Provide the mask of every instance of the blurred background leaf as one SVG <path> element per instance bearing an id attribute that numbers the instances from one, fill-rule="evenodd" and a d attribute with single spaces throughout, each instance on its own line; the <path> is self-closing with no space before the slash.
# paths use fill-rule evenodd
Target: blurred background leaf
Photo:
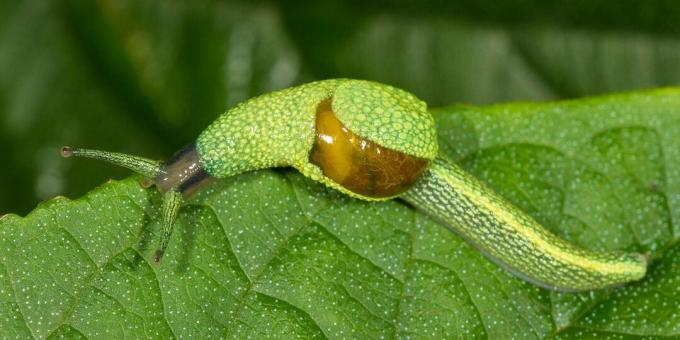
<path id="1" fill-rule="evenodd" d="M 312 80 L 336 77 L 368 78 L 403 87 L 436 106 L 460 102 L 485 104 L 499 101 L 556 99 L 680 83 L 680 40 L 677 36 L 680 5 L 674 1 L 591 1 L 553 2 L 518 0 L 499 3 L 495 1 L 380 1 L 369 4 L 358 1 L 305 2 L 301 1 L 257 2 L 57 0 L 0 1 L 0 136 L 4 163 L 0 170 L 0 213 L 27 213 L 40 201 L 59 194 L 77 197 L 109 178 L 121 178 L 130 172 L 96 162 L 60 160 L 57 149 L 64 144 L 102 148 L 162 159 L 193 139 L 215 117 L 239 101 L 258 94 Z"/>

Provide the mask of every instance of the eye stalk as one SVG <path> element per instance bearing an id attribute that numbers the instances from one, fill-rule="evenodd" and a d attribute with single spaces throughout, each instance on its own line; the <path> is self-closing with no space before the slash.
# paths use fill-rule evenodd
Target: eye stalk
<path id="1" fill-rule="evenodd" d="M 130 169 L 146 177 L 144 185 L 148 187 L 155 184 L 162 193 L 174 190 L 188 197 L 214 178 L 207 173 L 201 163 L 194 144 L 193 143 L 176 152 L 167 162 L 160 162 L 140 157 L 119 153 L 98 150 L 78 148 L 67 146 L 62 147 L 61 154 L 63 158 L 77 157 L 98 159 Z"/>
<path id="2" fill-rule="evenodd" d="M 339 121 L 332 109 L 332 101 L 328 99 L 321 102 L 317 109 L 316 126 L 316 139 L 309 156 L 309 161 L 319 167 L 324 175 L 350 191 L 363 196 L 374 198 L 383 198 L 397 196 L 410 188 L 423 173 L 429 160 L 412 156 L 383 147 L 352 132 Z"/>

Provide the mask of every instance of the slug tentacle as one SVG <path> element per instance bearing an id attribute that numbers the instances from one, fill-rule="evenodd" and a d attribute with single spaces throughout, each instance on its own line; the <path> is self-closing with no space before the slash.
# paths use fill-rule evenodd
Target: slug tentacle
<path id="1" fill-rule="evenodd" d="M 436 158 L 431 164 L 421 179 L 408 191 L 399 197 L 433 217 L 466 239 L 497 263 L 516 275 L 539 286 L 560 291 L 577 291 L 603 288 L 641 279 L 646 274 L 647 260 L 642 254 L 610 252 L 597 252 L 584 249 L 557 237 L 528 215 L 504 199 L 478 180 L 453 163 L 442 158 Z"/>
<path id="2" fill-rule="evenodd" d="M 172 189 L 164 193 L 162 212 L 162 232 L 159 245 L 154 255 L 154 262 L 158 264 L 161 260 L 169 243 L 174 227 L 174 223 L 182 203 L 182 195 L 179 191 Z"/>
<path id="3" fill-rule="evenodd" d="M 148 178 L 153 178 L 162 174 L 162 162 L 151 160 L 146 158 L 120 153 L 99 150 L 79 148 L 64 146 L 61 149 L 61 154 L 63 158 L 77 157 L 101 160 L 132 170 Z"/>

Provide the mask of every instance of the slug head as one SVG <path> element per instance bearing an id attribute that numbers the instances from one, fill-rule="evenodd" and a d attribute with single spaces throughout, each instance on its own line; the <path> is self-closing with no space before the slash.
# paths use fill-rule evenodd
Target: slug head
<path id="1" fill-rule="evenodd" d="M 201 164 L 199 156 L 196 150 L 195 144 L 190 144 L 173 155 L 170 159 L 163 163 L 162 170 L 153 180 L 153 182 L 163 194 L 171 190 L 176 190 L 188 197 L 192 195 L 204 185 L 215 179 L 207 173 Z"/>
<path id="2" fill-rule="evenodd" d="M 64 158 L 75 157 L 83 157 L 106 161 L 127 168 L 145 176 L 143 186 L 148 187 L 155 184 L 159 190 L 163 194 L 162 223 L 163 228 L 159 245 L 153 257 L 154 263 L 159 263 L 169 243 L 175 221 L 184 197 L 188 197 L 206 183 L 213 179 L 205 170 L 200 161 L 200 157 L 193 143 L 177 152 L 173 157 L 166 162 L 160 162 L 136 156 L 119 153 L 97 150 L 77 148 L 66 146 L 62 147 L 61 154 Z"/>

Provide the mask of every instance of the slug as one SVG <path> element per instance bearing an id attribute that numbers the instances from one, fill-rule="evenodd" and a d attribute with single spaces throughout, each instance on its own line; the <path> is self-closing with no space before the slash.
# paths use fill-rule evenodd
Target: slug
<path id="1" fill-rule="evenodd" d="M 173 231 L 173 225 L 183 200 L 212 179 L 228 177 L 259 169 L 288 166 L 295 168 L 307 177 L 360 200 L 379 201 L 398 198 L 429 215 L 467 240 L 492 260 L 520 278 L 545 288 L 562 291 L 578 291 L 599 289 L 641 279 L 646 274 L 647 260 L 642 254 L 613 252 L 596 252 L 581 248 L 555 236 L 536 221 L 454 163 L 438 153 L 437 135 L 433 118 L 428 112 L 426 104 L 408 92 L 383 84 L 363 80 L 333 79 L 310 83 L 252 98 L 228 110 L 202 132 L 194 143 L 181 150 L 164 163 L 129 155 L 97 150 L 63 147 L 61 151 L 63 157 L 77 156 L 103 160 L 132 170 L 150 179 L 163 195 L 161 238 L 153 259 L 157 263 L 161 261 Z"/>

